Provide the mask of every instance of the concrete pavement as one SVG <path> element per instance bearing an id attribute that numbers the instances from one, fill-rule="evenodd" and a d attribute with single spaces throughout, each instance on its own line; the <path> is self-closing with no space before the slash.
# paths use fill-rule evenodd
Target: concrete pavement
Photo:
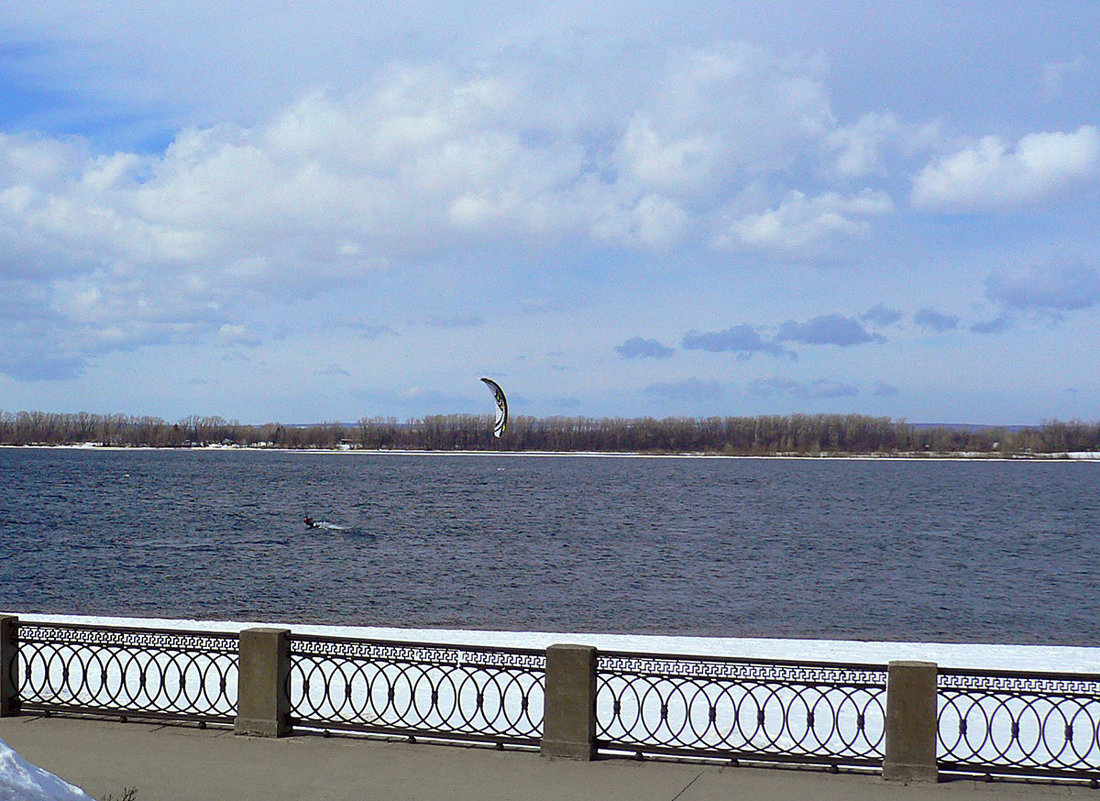
<path id="1" fill-rule="evenodd" d="M 127 788 L 137 788 L 136 801 L 582 801 L 980 801 L 1069 798 L 1100 800 L 1100 791 L 1083 786 L 999 781 L 989 783 L 967 780 L 907 785 L 886 783 L 877 775 L 826 772 L 815 770 L 738 767 L 649 760 L 607 759 L 589 763 L 546 759 L 533 752 L 309 735 L 270 739 L 236 736 L 229 730 L 65 718 L 0 718 L 0 738 L 30 761 L 85 789 L 93 798 L 120 797 Z"/>

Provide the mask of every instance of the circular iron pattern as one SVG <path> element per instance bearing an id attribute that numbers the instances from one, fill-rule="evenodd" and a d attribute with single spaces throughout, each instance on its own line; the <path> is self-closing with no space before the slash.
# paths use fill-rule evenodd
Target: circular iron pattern
<path id="1" fill-rule="evenodd" d="M 809 665 L 634 654 L 600 654 L 597 659 L 597 734 L 602 748 L 670 754 L 858 765 L 882 764 L 885 735 L 885 669 L 877 666 Z"/>
<path id="2" fill-rule="evenodd" d="M 496 649 L 291 636 L 291 664 L 287 687 L 293 719 L 301 725 L 356 730 L 368 732 L 483 740 L 496 743 L 537 744 L 541 735 L 545 678 L 545 652 Z"/>
<path id="3" fill-rule="evenodd" d="M 217 722 L 232 722 L 237 707 L 238 637 L 234 634 L 223 634 L 20 623 L 18 631 L 19 643 L 19 698 L 24 709 L 92 712 L 102 714 L 126 714 Z"/>
<path id="4" fill-rule="evenodd" d="M 1100 676 L 1069 674 L 1039 674 L 941 669 L 938 676 L 938 759 L 942 769 L 971 772 L 1058 776 L 1072 778 L 1096 778 L 1100 764 Z"/>

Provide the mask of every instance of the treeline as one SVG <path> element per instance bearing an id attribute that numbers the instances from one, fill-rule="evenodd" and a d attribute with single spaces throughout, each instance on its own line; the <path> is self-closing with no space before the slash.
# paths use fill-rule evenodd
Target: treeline
<path id="1" fill-rule="evenodd" d="M 92 445 L 126 447 L 207 447 L 211 445 L 303 449 L 372 449 L 451 451 L 566 451 L 666 453 L 716 453 L 732 455 L 818 454 L 951 454 L 1028 455 L 1100 450 L 1100 423 L 1053 421 L 1037 427 L 1009 428 L 1003 427 L 919 426 L 887 418 L 858 415 L 809 415 L 690 418 L 656 418 L 513 417 L 503 438 L 493 439 L 489 415 L 438 415 L 398 422 L 396 418 L 363 418 L 357 424 L 325 423 L 303 425 L 245 424 L 215 416 L 191 416 L 174 423 L 152 416 L 100 415 L 88 413 L 0 412 L 0 445 Z"/>

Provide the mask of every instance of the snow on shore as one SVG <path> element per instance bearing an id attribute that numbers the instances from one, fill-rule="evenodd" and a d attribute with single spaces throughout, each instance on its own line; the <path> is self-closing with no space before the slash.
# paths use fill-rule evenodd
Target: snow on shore
<path id="1" fill-rule="evenodd" d="M 1100 673 L 1100 646 L 1049 646 L 1006 644 L 978 644 L 713 637 L 618 634 L 531 632 L 310 625 L 285 622 L 204 621 L 180 619 L 101 617 L 21 613 L 23 619 L 55 623 L 232 632 L 251 627 L 279 627 L 303 634 L 434 643 L 543 649 L 554 643 L 586 644 L 604 650 L 808 661 L 884 664 L 893 660 L 922 660 L 934 662 L 942 667 L 1054 672 Z"/>
<path id="2" fill-rule="evenodd" d="M 52 445 L 34 444 L 18 445 L 0 444 L 0 449 L 60 449 L 110 452 L 122 451 L 191 453 L 237 451 L 273 453 L 310 454 L 458 457 L 483 456 L 504 458 L 517 457 L 635 458 L 650 459 L 696 459 L 801 460 L 943 461 L 974 460 L 992 462 L 1003 461 L 1048 463 L 1080 461 L 1100 463 L 1100 451 L 1069 451 L 1004 454 L 996 451 L 966 451 L 944 452 L 906 451 L 896 453 L 829 451 L 814 453 L 776 452 L 760 455 L 697 451 L 658 453 L 631 451 L 544 451 L 528 450 L 506 451 L 385 449 L 348 447 L 320 448 L 289 448 L 264 445 L 249 445 L 212 443 L 194 447 L 158 446 L 105 445 L 94 442 Z"/>

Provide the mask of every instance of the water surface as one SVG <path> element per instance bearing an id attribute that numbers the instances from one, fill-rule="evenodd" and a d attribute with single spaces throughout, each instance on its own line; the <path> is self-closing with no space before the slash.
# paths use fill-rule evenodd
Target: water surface
<path id="1" fill-rule="evenodd" d="M 413 627 L 1100 645 L 1100 535 L 1100 464 L 1058 462 L 752 459 L 196 451 L 0 449 L 0 609 L 21 612 L 243 619 Z M 304 526 L 306 514 L 329 525 L 321 530 Z"/>

